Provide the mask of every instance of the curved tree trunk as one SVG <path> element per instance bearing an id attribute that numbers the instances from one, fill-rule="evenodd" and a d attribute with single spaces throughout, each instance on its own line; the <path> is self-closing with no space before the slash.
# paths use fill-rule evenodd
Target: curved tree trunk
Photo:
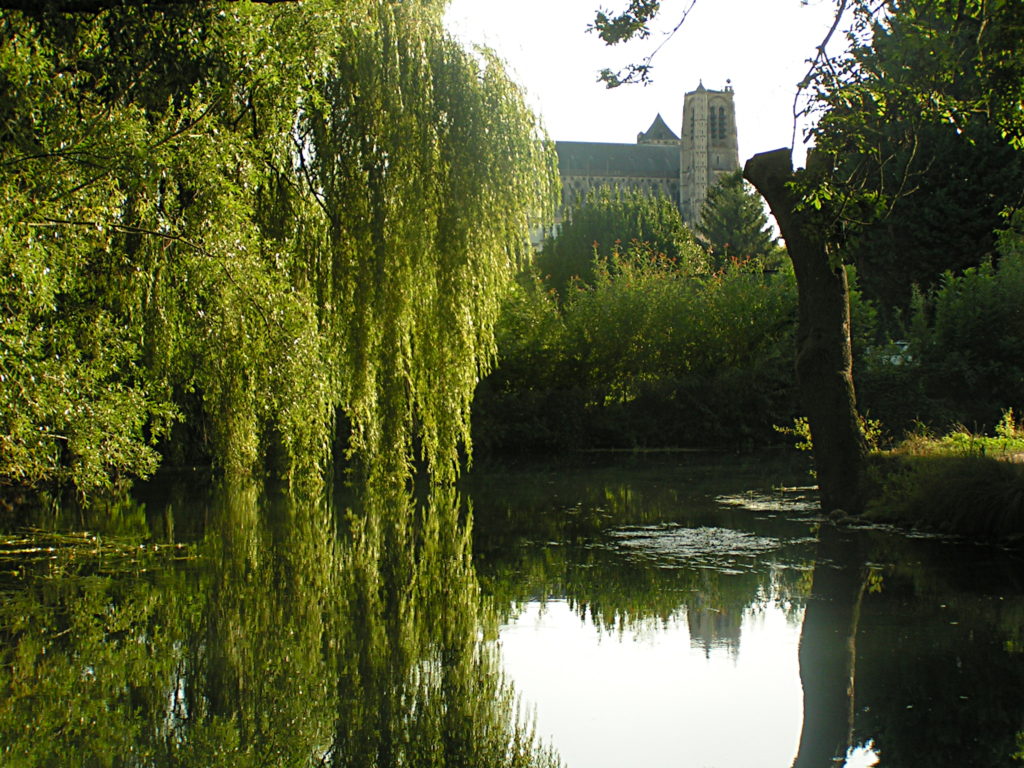
<path id="1" fill-rule="evenodd" d="M 799 301 L 796 374 L 800 397 L 811 431 L 822 507 L 826 512 L 839 508 L 855 512 L 863 506 L 863 475 L 867 450 L 857 415 L 852 375 L 849 294 L 845 268 L 830 264 L 824 227 L 819 223 L 816 210 L 798 209 L 799 198 L 789 184 L 796 178 L 789 148 L 753 156 L 745 165 L 744 175 L 767 201 L 779 226 L 795 271 Z"/>

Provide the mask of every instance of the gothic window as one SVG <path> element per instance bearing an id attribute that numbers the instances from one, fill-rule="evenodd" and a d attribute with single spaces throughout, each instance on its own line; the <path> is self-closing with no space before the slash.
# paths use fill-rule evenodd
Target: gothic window
<path id="1" fill-rule="evenodd" d="M 717 138 L 717 131 L 716 114 L 713 108 L 709 108 L 709 137 L 713 140 Z"/>
<path id="2" fill-rule="evenodd" d="M 725 108 L 719 105 L 718 111 L 719 139 L 725 139 L 726 135 L 725 112 Z"/>

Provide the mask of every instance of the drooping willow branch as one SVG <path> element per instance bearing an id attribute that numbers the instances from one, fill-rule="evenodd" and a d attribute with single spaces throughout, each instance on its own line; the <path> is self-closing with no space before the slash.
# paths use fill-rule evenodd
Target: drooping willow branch
<path id="1" fill-rule="evenodd" d="M 29 221 L 24 224 L 32 228 L 45 228 L 66 226 L 101 230 L 105 229 L 116 232 L 153 237 L 171 243 L 181 244 L 201 256 L 219 264 L 225 276 L 246 298 L 249 304 L 260 316 L 267 328 L 281 324 L 273 322 L 266 311 L 244 287 L 232 272 L 228 264 L 204 247 L 184 236 L 136 226 L 107 222 L 45 218 L 40 221 Z"/>
<path id="2" fill-rule="evenodd" d="M 202 7 L 216 4 L 217 0 L 0 0 L 0 10 L 15 10 L 33 13 L 97 13 L 109 10 L 143 7 L 157 9 L 165 7 Z M 246 0 L 249 2 L 263 4 L 294 3 L 299 0 Z M 242 0 L 218 0 L 222 2 L 239 2 Z"/>

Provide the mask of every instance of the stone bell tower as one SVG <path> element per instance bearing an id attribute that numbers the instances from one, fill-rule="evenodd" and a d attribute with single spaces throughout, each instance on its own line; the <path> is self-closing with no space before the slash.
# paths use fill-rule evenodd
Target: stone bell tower
<path id="1" fill-rule="evenodd" d="M 738 142 L 732 84 L 728 81 L 723 91 L 707 90 L 701 82 L 696 90 L 685 94 L 680 147 L 680 207 L 684 221 L 691 226 L 699 222 L 702 208 L 710 188 L 714 187 L 720 177 L 739 169 Z"/>

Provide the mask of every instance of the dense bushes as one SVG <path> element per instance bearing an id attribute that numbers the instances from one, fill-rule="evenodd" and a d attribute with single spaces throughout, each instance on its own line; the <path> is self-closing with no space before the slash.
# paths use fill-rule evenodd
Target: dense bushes
<path id="1" fill-rule="evenodd" d="M 698 273 L 700 260 L 685 253 L 673 261 L 636 242 L 626 252 L 593 259 L 591 284 L 576 281 L 559 297 L 537 273 L 523 279 L 505 306 L 498 330 L 500 368 L 479 386 L 474 411 L 474 443 L 483 450 L 561 450 L 569 448 L 736 447 L 775 440 L 774 424 L 788 424 L 799 411 L 793 377 L 796 290 L 791 271 L 768 274 L 752 263 L 735 263 L 712 275 Z M 962 423 L 982 430 L 993 427 L 1008 406 L 1024 412 L 1024 251 L 1022 234 L 1012 227 L 1000 235 L 1000 260 L 958 275 L 946 274 L 937 290 L 918 296 L 913 318 L 902 339 L 878 341 L 876 308 L 856 290 L 856 274 L 850 269 L 855 369 L 861 411 L 895 438 L 921 422 L 940 431 Z"/>
<path id="2" fill-rule="evenodd" d="M 1005 408 L 1024 410 L 1024 238 L 1012 227 L 999 236 L 1000 258 L 996 264 L 988 263 L 957 276 L 947 272 L 936 291 L 916 297 L 912 321 L 903 340 L 867 350 L 859 364 L 861 402 L 896 433 L 918 421 L 941 428 L 963 424 L 983 430 L 994 426 Z M 1024 226 L 1024 218 L 1017 216 L 1015 226 Z"/>
<path id="3" fill-rule="evenodd" d="M 1021 540 L 1024 535 L 1024 440 L 1024 425 L 1016 420 L 1012 410 L 1007 410 L 994 430 L 995 436 L 977 435 L 960 428 L 937 438 L 922 429 L 904 440 L 894 449 L 874 456 L 872 475 L 877 488 L 869 508 L 870 515 L 878 519 L 970 536 Z"/>
<path id="4" fill-rule="evenodd" d="M 562 308 L 536 276 L 524 279 L 505 308 L 498 330 L 499 369 L 479 386 L 474 413 L 474 443 L 478 449 L 553 450 L 571 448 L 699 447 L 752 445 L 774 439 L 772 424 L 789 421 L 794 413 L 793 346 L 796 306 L 795 284 L 790 272 L 767 275 L 758 267 L 742 263 L 710 276 L 696 276 L 642 245 L 634 244 L 629 252 L 595 262 L 593 286 L 578 285 L 566 295 Z"/>
<path id="5" fill-rule="evenodd" d="M 537 259 L 537 267 L 545 282 L 563 297 L 575 280 L 591 286 L 595 278 L 594 264 L 602 261 L 607 267 L 613 254 L 622 261 L 621 250 L 629 244 L 642 243 L 684 269 L 699 270 L 705 266 L 706 256 L 696 245 L 692 232 L 684 225 L 679 210 L 672 201 L 664 197 L 650 197 L 638 192 L 601 187 L 591 192 L 566 212 L 556 234 L 546 240 Z"/>

